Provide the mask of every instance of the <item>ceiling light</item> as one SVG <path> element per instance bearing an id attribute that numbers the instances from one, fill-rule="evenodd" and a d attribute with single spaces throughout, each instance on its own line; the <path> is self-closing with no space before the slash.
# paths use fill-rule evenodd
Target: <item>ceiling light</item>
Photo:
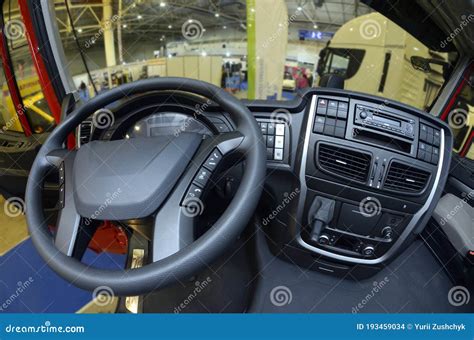
<path id="1" fill-rule="evenodd" d="M 206 57 L 207 56 L 207 52 L 206 51 L 202 51 L 201 54 L 202 57 Z"/>
<path id="2" fill-rule="evenodd" d="M 214 13 L 216 14 L 213 16 L 218 17 L 220 16 L 219 13 Z"/>
<path id="3" fill-rule="evenodd" d="M 164 2 L 160 2 L 160 7 L 165 7 L 166 5 L 166 3 Z"/>
<path id="4" fill-rule="evenodd" d="M 193 23 L 193 19 L 189 19 L 188 22 L 189 23 Z"/>
<path id="5" fill-rule="evenodd" d="M 127 28 L 127 24 L 123 24 L 122 26 L 123 28 Z"/>
<path id="6" fill-rule="evenodd" d="M 297 11 L 302 11 L 302 7 L 300 6 L 298 6 L 297 9 Z"/>
<path id="7" fill-rule="evenodd" d="M 313 27 L 315 29 L 319 28 L 318 27 L 318 25 L 314 24 Z"/>
<path id="8" fill-rule="evenodd" d="M 138 15 L 137 18 L 138 19 L 142 19 L 142 15 Z"/>
<path id="9" fill-rule="evenodd" d="M 223 29 L 227 29 L 227 26 L 223 26 Z"/>
<path id="10" fill-rule="evenodd" d="M 135 125 L 134 130 L 136 131 L 140 131 L 140 129 L 141 129 L 139 125 Z"/>
<path id="11" fill-rule="evenodd" d="M 226 52 L 226 57 L 230 57 L 231 55 L 231 53 L 230 52 Z"/>
<path id="12" fill-rule="evenodd" d="M 78 30 L 79 33 L 82 33 L 83 31 L 80 27 Z"/>
<path id="13" fill-rule="evenodd" d="M 173 26 L 172 25 L 168 25 L 168 29 L 172 29 Z"/>

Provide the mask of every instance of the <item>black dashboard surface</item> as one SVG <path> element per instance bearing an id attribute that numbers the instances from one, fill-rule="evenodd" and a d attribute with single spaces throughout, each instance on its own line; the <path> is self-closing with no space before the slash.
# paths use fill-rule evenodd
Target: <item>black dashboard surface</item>
<path id="1" fill-rule="evenodd" d="M 325 268 L 333 272 L 341 265 L 363 264 L 369 266 L 376 266 L 393 258 L 425 225 L 440 196 L 446 182 L 451 157 L 452 135 L 448 126 L 436 118 L 406 105 L 381 98 L 342 90 L 321 88 L 308 90 L 292 101 L 244 101 L 259 123 L 267 149 L 268 171 L 265 194 L 261 201 L 264 208 L 258 212 L 263 218 L 279 207 L 277 216 L 267 220 L 267 235 L 281 248 L 294 249 L 296 262 L 304 262 L 306 257 L 326 259 Z M 156 133 L 169 133 L 189 129 L 209 135 L 232 131 L 234 127 L 231 117 L 211 102 L 200 97 L 181 94 L 170 100 L 170 94 L 150 93 L 113 106 L 117 124 L 105 131 L 94 131 L 90 138 L 110 140 L 152 135 Z M 333 216 L 319 236 L 324 235 L 324 239 L 311 239 L 313 219 L 308 214 L 315 199 L 334 200 Z M 295 190 L 299 191 L 295 198 L 288 199 Z"/>

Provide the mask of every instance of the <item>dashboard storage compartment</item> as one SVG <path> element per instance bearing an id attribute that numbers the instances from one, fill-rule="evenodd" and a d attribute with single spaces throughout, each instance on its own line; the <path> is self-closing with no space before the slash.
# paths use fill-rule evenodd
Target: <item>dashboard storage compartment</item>
<path id="1" fill-rule="evenodd" d="M 358 206 L 346 203 L 345 202 L 342 206 L 340 214 L 337 225 L 337 229 L 350 232 L 361 235 L 370 235 L 372 230 L 376 225 L 379 220 L 381 215 L 380 211 L 375 210 L 369 213 L 364 211 L 363 207 Z"/>

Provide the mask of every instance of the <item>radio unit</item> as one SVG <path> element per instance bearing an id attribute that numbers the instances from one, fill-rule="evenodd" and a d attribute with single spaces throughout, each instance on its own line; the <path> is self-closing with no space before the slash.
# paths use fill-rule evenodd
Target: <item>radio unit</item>
<path id="1" fill-rule="evenodd" d="M 382 112 L 375 108 L 357 104 L 355 110 L 355 124 L 365 127 L 379 129 L 384 131 L 413 139 L 415 131 L 415 120 L 398 116 L 384 112 Z"/>

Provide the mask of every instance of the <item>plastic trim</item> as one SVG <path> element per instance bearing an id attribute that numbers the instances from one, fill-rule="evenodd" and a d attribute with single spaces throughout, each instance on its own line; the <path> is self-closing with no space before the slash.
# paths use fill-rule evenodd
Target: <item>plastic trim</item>
<path id="1" fill-rule="evenodd" d="M 445 152 L 440 153 L 439 165 L 431 191 L 425 203 L 420 209 L 412 218 L 403 232 L 392 247 L 381 257 L 374 259 L 366 259 L 358 258 L 336 254 L 313 246 L 305 242 L 302 238 L 300 232 L 296 238 L 297 243 L 305 249 L 332 259 L 355 264 L 376 265 L 385 262 L 395 255 L 409 236 L 415 230 L 423 216 L 427 212 L 431 205 L 441 178 L 443 167 Z M 308 189 L 306 183 L 306 170 L 307 156 L 310 138 L 312 131 L 312 125 L 316 109 L 316 105 L 317 95 L 313 95 L 312 97 L 305 134 L 303 150 L 300 168 L 299 177 L 301 184 L 301 193 L 298 204 L 298 209 L 297 213 L 298 221 L 303 221 L 303 215 L 306 196 Z M 441 137 L 440 150 L 445 150 L 445 138 L 444 129 L 441 129 Z"/>

